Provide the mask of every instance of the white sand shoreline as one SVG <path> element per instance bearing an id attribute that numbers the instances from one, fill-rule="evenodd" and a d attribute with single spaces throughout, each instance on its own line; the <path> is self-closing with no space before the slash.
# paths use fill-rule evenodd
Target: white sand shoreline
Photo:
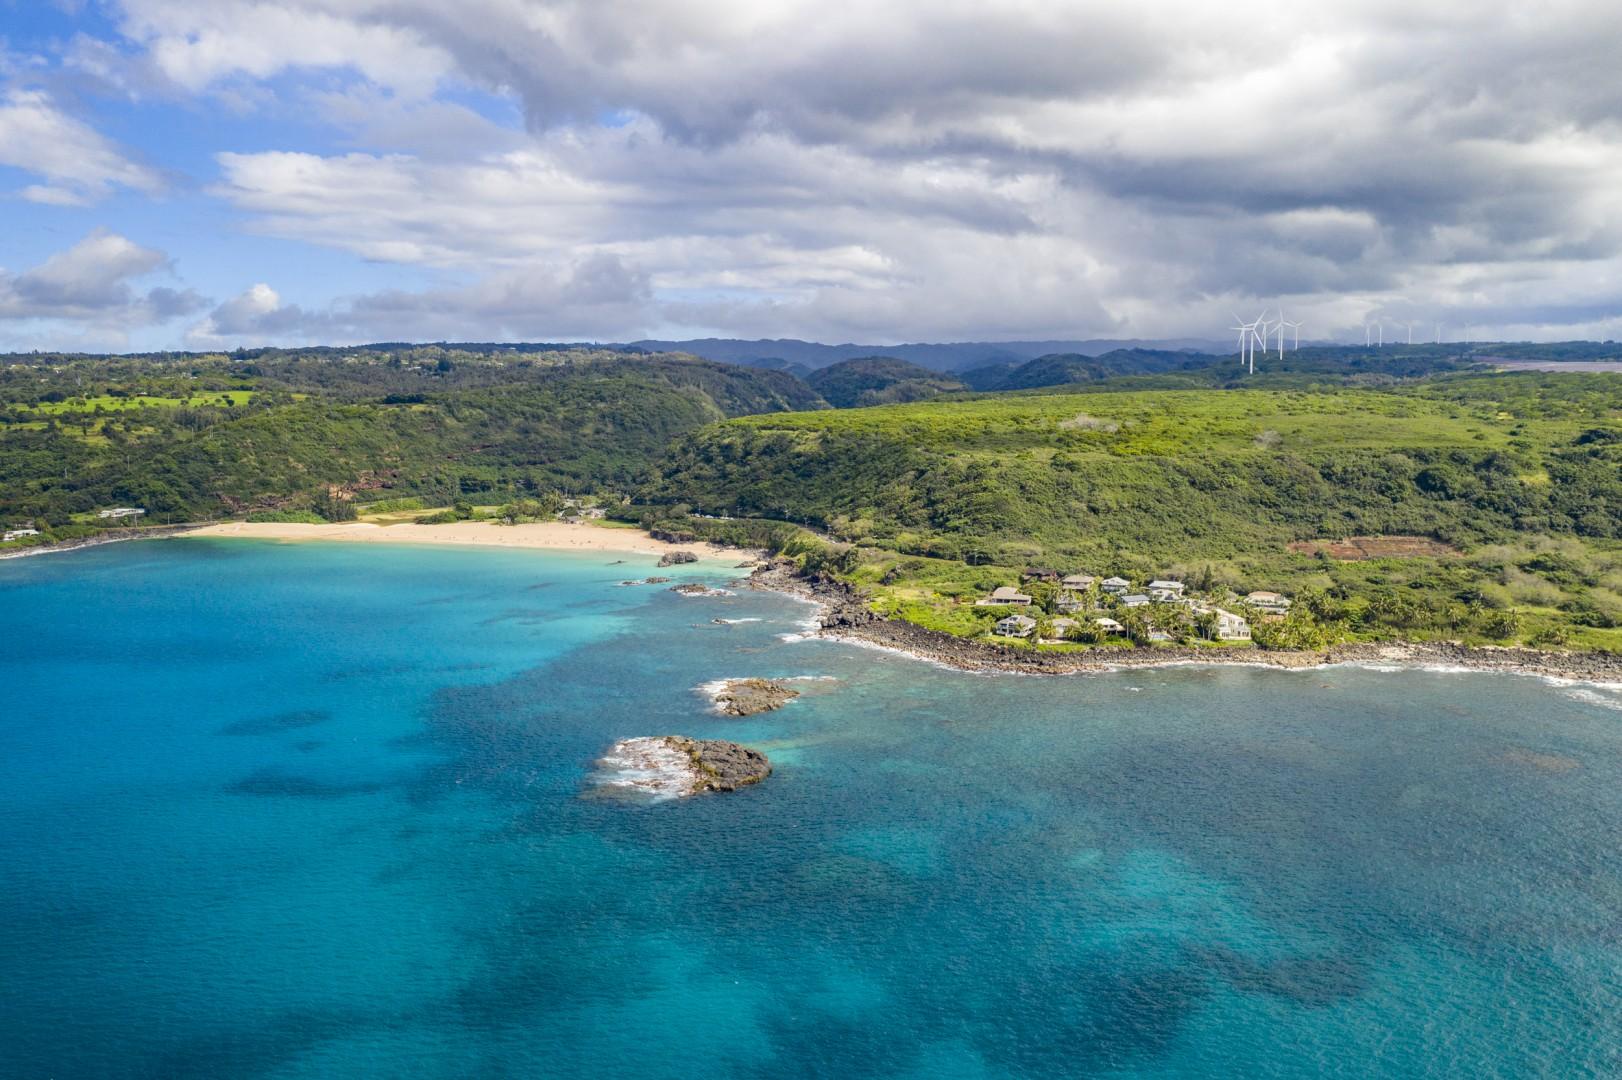
<path id="1" fill-rule="evenodd" d="M 363 522 L 321 524 L 229 522 L 192 529 L 181 535 L 192 537 L 231 538 L 302 542 L 309 541 L 354 543 L 419 544 L 657 555 L 686 550 L 706 562 L 724 561 L 733 564 L 756 553 L 702 543 L 678 544 L 657 539 L 637 529 L 554 522 L 502 525 L 491 522 L 469 521 L 437 525 L 406 523 L 387 525 Z"/>

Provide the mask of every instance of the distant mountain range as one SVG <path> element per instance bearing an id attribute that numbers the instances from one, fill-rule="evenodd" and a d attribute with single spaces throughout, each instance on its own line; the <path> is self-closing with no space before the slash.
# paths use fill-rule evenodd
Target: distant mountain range
<path id="1" fill-rule="evenodd" d="M 938 371 L 957 372 L 999 365 L 1015 366 L 1038 357 L 1055 354 L 1095 356 L 1122 349 L 1214 353 L 1220 355 L 1233 352 L 1227 340 L 1184 338 L 1149 340 L 1100 339 L 1029 341 L 918 343 L 885 346 L 856 344 L 831 345 L 794 339 L 767 339 L 753 340 L 708 338 L 679 341 L 646 339 L 617 346 L 654 352 L 683 352 L 715 361 L 792 371 L 797 367 L 809 372 L 849 359 L 879 357 L 902 360 Z"/>

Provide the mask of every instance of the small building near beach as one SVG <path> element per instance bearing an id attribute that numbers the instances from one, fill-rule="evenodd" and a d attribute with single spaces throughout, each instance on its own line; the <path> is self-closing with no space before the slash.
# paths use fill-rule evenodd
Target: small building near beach
<path id="1" fill-rule="evenodd" d="M 1015 614 L 1007 616 L 999 620 L 995 625 L 995 632 L 998 636 L 1021 638 L 1027 638 L 1033 633 L 1037 625 L 1036 620 L 1028 616 Z"/>
<path id="2" fill-rule="evenodd" d="M 1130 582 L 1122 578 L 1113 576 L 1103 580 L 1100 584 L 1102 591 L 1114 595 L 1125 594 L 1130 587 Z"/>
<path id="3" fill-rule="evenodd" d="M 1222 609 L 1215 609 L 1216 622 L 1214 631 L 1216 639 L 1226 641 L 1251 639 L 1251 629 L 1247 620 L 1240 616 Z"/>
<path id="4" fill-rule="evenodd" d="M 1265 613 L 1283 615 L 1289 611 L 1291 604 L 1290 599 L 1276 592 L 1261 590 L 1248 593 L 1243 597 L 1244 602 Z"/>
<path id="5" fill-rule="evenodd" d="M 0 535 L 0 542 L 10 542 L 16 540 L 40 535 L 40 531 L 33 528 L 18 528 L 20 529 L 8 530 Z"/>
<path id="6" fill-rule="evenodd" d="M 98 511 L 98 519 L 121 519 L 137 517 L 145 514 L 146 510 L 139 508 L 131 508 L 125 507 Z"/>
<path id="7" fill-rule="evenodd" d="M 1070 632 L 1076 629 L 1079 625 L 1077 620 L 1061 616 L 1051 620 L 1051 633 L 1045 640 L 1051 643 L 1061 642 L 1069 636 Z"/>
<path id="8" fill-rule="evenodd" d="M 1142 594 L 1129 594 L 1120 597 L 1120 601 L 1125 607 L 1132 608 L 1146 606 L 1151 603 L 1151 599 L 1148 595 Z"/>
<path id="9" fill-rule="evenodd" d="M 1029 606 L 1032 602 L 1032 597 L 1019 591 L 1011 586 L 996 587 L 988 597 L 978 601 L 979 606 Z"/>
<path id="10" fill-rule="evenodd" d="M 1106 633 L 1123 633 L 1125 629 L 1124 625 L 1114 619 L 1106 617 L 1101 617 L 1094 620 L 1094 625 Z"/>
<path id="11" fill-rule="evenodd" d="M 1074 592 L 1067 591 L 1060 594 L 1055 603 L 1055 609 L 1062 614 L 1074 614 L 1082 610 L 1084 606 L 1084 600 Z"/>

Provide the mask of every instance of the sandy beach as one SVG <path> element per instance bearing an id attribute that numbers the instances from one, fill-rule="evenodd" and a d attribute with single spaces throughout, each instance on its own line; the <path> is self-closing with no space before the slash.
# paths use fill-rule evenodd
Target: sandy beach
<path id="1" fill-rule="evenodd" d="M 584 551 L 627 554 L 663 555 L 675 551 L 689 551 L 701 560 L 735 563 L 748 554 L 735 549 L 722 549 L 703 543 L 675 544 L 653 538 L 639 529 L 556 522 L 503 525 L 490 522 L 469 521 L 438 525 L 407 523 L 387 525 L 359 522 L 326 524 L 229 522 L 190 530 L 188 536 L 248 538 L 294 542 L 305 541 L 372 543 L 402 543 Z"/>

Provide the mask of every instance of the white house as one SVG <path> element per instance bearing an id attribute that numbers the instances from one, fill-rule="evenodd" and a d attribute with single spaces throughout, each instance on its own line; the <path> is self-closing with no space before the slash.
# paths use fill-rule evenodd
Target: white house
<path id="1" fill-rule="evenodd" d="M 993 590 L 990 596 L 977 602 L 981 606 L 1026 606 L 1032 603 L 1032 597 L 1019 591 L 1011 586 L 1002 586 Z"/>
<path id="2" fill-rule="evenodd" d="M 1245 602 L 1268 614 L 1286 614 L 1292 605 L 1290 599 L 1276 592 L 1268 591 L 1254 591 L 1249 593 L 1243 598 Z"/>
<path id="3" fill-rule="evenodd" d="M 995 633 L 1000 636 L 1022 638 L 1029 637 L 1036 628 L 1036 620 L 1028 616 L 1015 614 L 1007 616 L 999 620 L 995 625 Z"/>
<path id="4" fill-rule="evenodd" d="M 1251 640 L 1251 630 L 1248 623 L 1243 617 L 1222 609 L 1215 609 L 1216 622 L 1215 635 L 1218 640 Z"/>
<path id="5" fill-rule="evenodd" d="M 1121 633 L 1125 631 L 1125 626 L 1112 618 L 1102 617 L 1094 620 L 1094 624 L 1101 630 L 1107 633 Z"/>
<path id="6" fill-rule="evenodd" d="M 138 508 L 115 508 L 97 512 L 100 519 L 120 519 L 144 515 L 146 510 Z"/>
<path id="7" fill-rule="evenodd" d="M 1146 606 L 1150 604 L 1151 600 L 1149 596 L 1141 594 L 1122 595 L 1120 601 L 1125 607 L 1132 608 Z"/>
<path id="8" fill-rule="evenodd" d="M 1122 578 L 1113 576 L 1103 580 L 1100 584 L 1100 588 L 1107 593 L 1118 595 L 1125 593 L 1130 587 L 1130 582 Z"/>
<path id="9" fill-rule="evenodd" d="M 31 528 L 19 528 L 21 529 L 9 530 L 0 535 L 0 542 L 8 542 L 28 537 L 41 535 L 38 529 Z"/>
<path id="10" fill-rule="evenodd" d="M 1183 582 L 1172 580 L 1156 580 L 1148 583 L 1146 590 L 1153 599 L 1158 602 L 1173 602 L 1182 598 L 1185 587 Z"/>

